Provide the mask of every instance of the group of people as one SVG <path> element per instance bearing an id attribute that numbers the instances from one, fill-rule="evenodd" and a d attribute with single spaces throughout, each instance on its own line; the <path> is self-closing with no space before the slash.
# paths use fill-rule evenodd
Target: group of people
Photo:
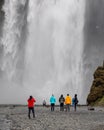
<path id="1" fill-rule="evenodd" d="M 59 98 L 60 107 L 60 111 L 64 111 L 65 108 L 66 111 L 70 111 L 70 107 L 72 103 L 72 107 L 73 105 L 75 112 L 76 110 L 76 109 L 78 102 L 77 94 L 75 94 L 74 98 L 71 99 L 71 98 L 68 93 L 67 95 L 64 99 L 64 97 L 62 93 L 61 96 Z M 28 114 L 29 120 L 31 118 L 30 116 L 31 110 L 33 114 L 33 118 L 35 118 L 35 115 L 34 104 L 36 101 L 36 99 L 31 96 L 30 96 L 28 100 L 27 99 L 28 105 Z M 56 99 L 54 95 L 52 93 L 52 96 L 50 98 L 51 111 L 54 111 L 55 107 Z M 44 99 L 43 104 L 43 106 L 46 106 L 46 102 Z"/>
<path id="2" fill-rule="evenodd" d="M 62 93 L 61 96 L 59 98 L 60 107 L 60 111 L 64 111 L 65 108 L 67 110 L 65 111 L 70 111 L 70 107 L 72 103 L 72 107 L 73 105 L 75 112 L 76 110 L 76 109 L 78 102 L 77 94 L 75 94 L 74 98 L 71 98 L 68 93 L 67 95 L 64 99 L 64 97 Z M 50 96 L 51 111 L 54 111 L 55 103 L 56 103 L 56 99 L 54 95 L 52 94 L 51 98 Z"/>

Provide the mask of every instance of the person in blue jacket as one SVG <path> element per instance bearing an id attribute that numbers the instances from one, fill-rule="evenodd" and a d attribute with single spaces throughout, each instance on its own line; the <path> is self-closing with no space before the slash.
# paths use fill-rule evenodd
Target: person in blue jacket
<path id="1" fill-rule="evenodd" d="M 79 102 L 77 96 L 77 94 L 75 94 L 74 98 L 72 100 L 72 106 L 73 106 L 75 111 L 76 111 L 78 102 Z"/>
<path id="2" fill-rule="evenodd" d="M 55 107 L 56 99 L 54 95 L 52 93 L 52 96 L 50 98 L 51 110 L 52 111 L 54 111 Z"/>

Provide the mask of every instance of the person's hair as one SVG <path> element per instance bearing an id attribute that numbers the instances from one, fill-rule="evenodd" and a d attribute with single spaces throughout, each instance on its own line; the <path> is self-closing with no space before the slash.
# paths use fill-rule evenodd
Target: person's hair
<path id="1" fill-rule="evenodd" d="M 61 94 L 61 97 L 63 97 L 63 94 Z"/>
<path id="2" fill-rule="evenodd" d="M 69 94 L 66 95 L 69 96 Z"/>
<path id="3" fill-rule="evenodd" d="M 32 96 L 30 96 L 30 101 L 32 98 Z"/>

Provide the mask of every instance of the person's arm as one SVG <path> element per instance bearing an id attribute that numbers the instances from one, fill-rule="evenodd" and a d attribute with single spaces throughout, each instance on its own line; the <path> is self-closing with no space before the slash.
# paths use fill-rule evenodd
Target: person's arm
<path id="1" fill-rule="evenodd" d="M 77 105 L 79 101 L 78 100 L 77 98 Z"/>
<path id="2" fill-rule="evenodd" d="M 70 96 L 70 104 L 72 104 L 72 98 Z"/>
<path id="3" fill-rule="evenodd" d="M 64 97 L 64 101 L 65 103 L 65 99 Z"/>
<path id="4" fill-rule="evenodd" d="M 33 98 L 33 101 L 36 102 L 35 98 Z"/>
<path id="5" fill-rule="evenodd" d="M 64 103 L 65 105 L 66 103 L 66 97 Z"/>
<path id="6" fill-rule="evenodd" d="M 60 99 L 59 97 L 59 101 L 60 103 Z"/>
<path id="7" fill-rule="evenodd" d="M 55 99 L 55 104 L 56 102 L 56 97 Z"/>

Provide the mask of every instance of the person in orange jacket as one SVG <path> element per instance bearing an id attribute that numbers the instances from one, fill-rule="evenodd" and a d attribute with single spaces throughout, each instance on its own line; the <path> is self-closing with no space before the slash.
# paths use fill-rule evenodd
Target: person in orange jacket
<path id="1" fill-rule="evenodd" d="M 70 107 L 72 100 L 70 96 L 69 95 L 68 93 L 67 96 L 65 98 L 66 110 L 66 111 L 70 111 Z"/>
<path id="2" fill-rule="evenodd" d="M 34 103 L 36 102 L 35 97 L 34 99 L 31 95 L 27 101 L 28 103 L 28 114 L 29 120 L 31 118 L 30 116 L 31 110 L 33 114 L 33 118 L 35 118 L 35 116 Z"/>

